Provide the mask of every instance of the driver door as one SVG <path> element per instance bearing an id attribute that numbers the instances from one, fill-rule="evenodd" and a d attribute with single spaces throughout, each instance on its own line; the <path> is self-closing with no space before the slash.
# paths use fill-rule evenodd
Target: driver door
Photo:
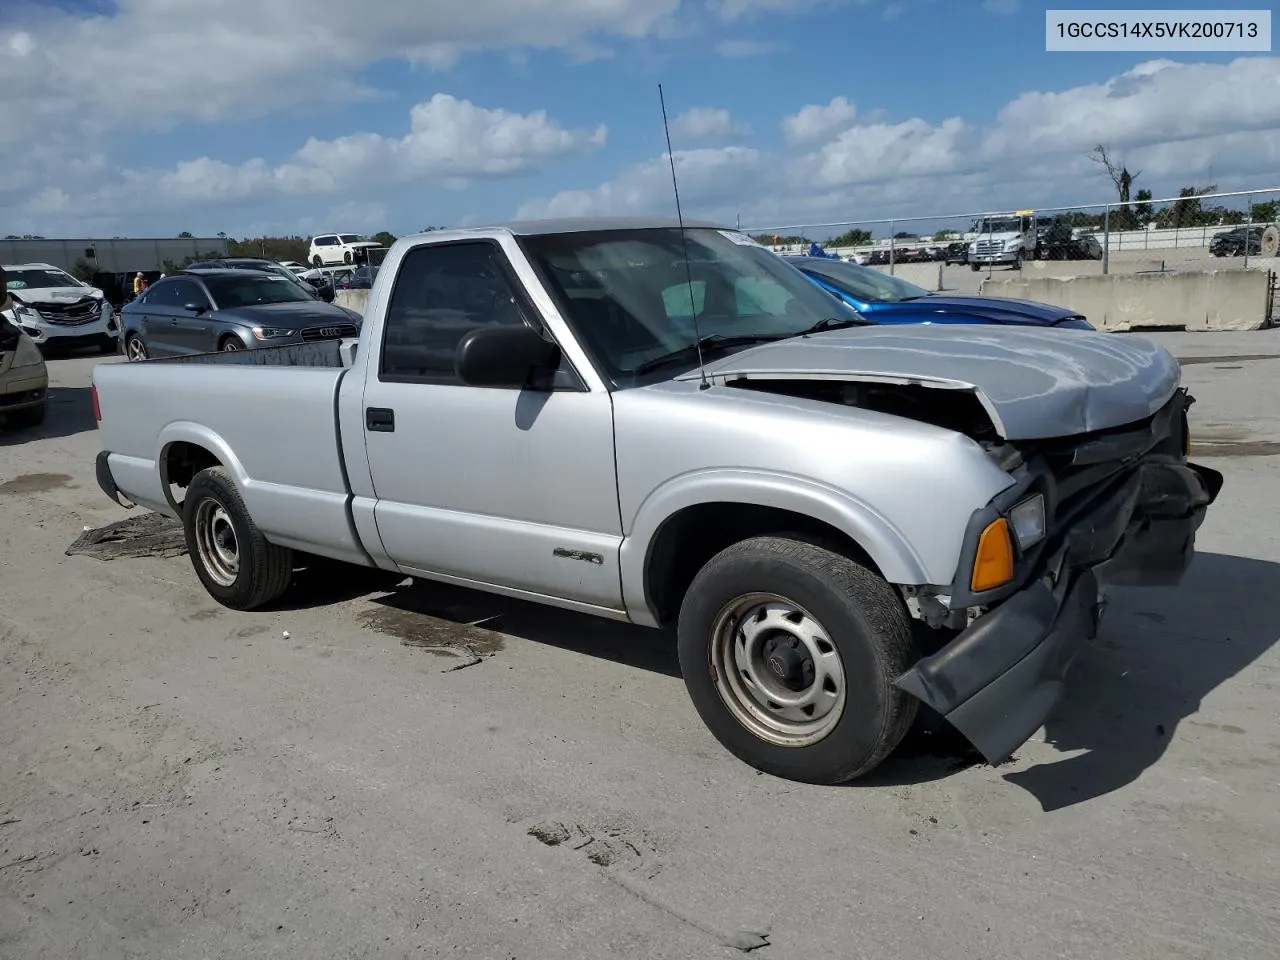
<path id="1" fill-rule="evenodd" d="M 384 549 L 403 571 L 567 600 L 575 605 L 621 610 L 622 604 L 618 559 L 622 536 L 615 466 L 612 403 L 607 390 L 589 390 L 566 362 L 546 389 L 479 388 L 463 384 L 454 371 L 455 350 L 464 333 L 484 324 L 529 324 L 542 331 L 542 323 L 496 241 L 477 240 L 420 246 L 404 255 L 389 297 L 381 349 L 367 375 L 364 399 L 366 453 L 376 497 L 375 518 Z"/>

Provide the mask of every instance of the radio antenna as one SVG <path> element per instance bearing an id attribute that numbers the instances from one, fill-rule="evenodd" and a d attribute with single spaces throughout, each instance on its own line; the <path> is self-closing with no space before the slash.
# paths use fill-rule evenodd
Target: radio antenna
<path id="1" fill-rule="evenodd" d="M 703 358 L 702 339 L 699 331 L 691 268 L 688 255 L 687 238 L 682 215 L 673 153 L 662 85 L 658 83 L 658 89 L 672 179 L 674 195 L 691 310 L 691 314 L 700 378 L 699 388 L 704 390 L 709 388 L 710 384 L 707 379 Z"/>

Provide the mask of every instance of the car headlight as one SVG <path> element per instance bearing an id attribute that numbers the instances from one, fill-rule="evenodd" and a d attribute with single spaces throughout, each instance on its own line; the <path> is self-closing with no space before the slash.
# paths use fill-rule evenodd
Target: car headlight
<path id="1" fill-rule="evenodd" d="M 29 337 L 22 335 L 15 350 L 11 367 L 15 368 L 39 365 L 43 363 L 43 358 L 39 349 Z"/>
<path id="2" fill-rule="evenodd" d="M 1043 496 L 1037 493 L 1021 501 L 1010 510 L 1008 515 L 1009 523 L 1020 550 L 1024 551 L 1044 539 L 1046 532 L 1046 516 Z"/>
<path id="3" fill-rule="evenodd" d="M 28 322 L 37 322 L 41 319 L 37 310 L 26 304 L 15 301 L 13 303 L 13 310 L 15 318 L 20 321 L 24 320 Z"/>
<path id="4" fill-rule="evenodd" d="M 252 330 L 254 337 L 259 340 L 265 340 L 285 338 L 292 336 L 294 332 L 293 329 L 265 327 L 254 327 Z"/>

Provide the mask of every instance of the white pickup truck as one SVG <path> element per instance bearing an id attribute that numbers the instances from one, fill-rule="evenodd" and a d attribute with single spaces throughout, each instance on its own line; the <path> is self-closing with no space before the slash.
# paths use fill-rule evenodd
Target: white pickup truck
<path id="1" fill-rule="evenodd" d="M 675 626 L 684 682 L 704 722 L 725 747 L 758 769 L 805 782 L 838 783 L 870 771 L 900 742 L 921 702 L 942 714 L 994 762 L 1009 756 L 1050 714 L 1073 656 L 1097 630 L 1101 584 L 1177 584 L 1222 476 L 1188 461 L 1187 397 L 1175 359 L 1151 341 L 1083 331 L 950 326 L 873 327 L 767 249 L 716 225 L 633 220 L 556 222 L 434 232 L 397 241 L 372 287 L 360 339 L 96 367 L 93 395 L 100 422 L 99 484 L 112 499 L 182 518 L 195 572 L 217 602 L 242 610 L 269 604 L 289 586 L 295 551 L 482 589 L 654 627 Z"/>

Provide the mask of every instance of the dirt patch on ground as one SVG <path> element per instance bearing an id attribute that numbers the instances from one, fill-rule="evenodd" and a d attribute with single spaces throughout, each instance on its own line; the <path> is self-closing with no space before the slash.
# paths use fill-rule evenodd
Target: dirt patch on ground
<path id="1" fill-rule="evenodd" d="M 19 476 L 0 483 L 0 496 L 10 496 L 35 494 L 72 485 L 74 479 L 67 474 L 44 473 L 32 473 Z"/>
<path id="2" fill-rule="evenodd" d="M 104 526 L 84 531 L 65 551 L 66 556 L 79 555 L 91 556 L 101 560 L 148 557 L 169 558 L 181 556 L 187 552 L 182 525 L 159 513 L 148 513 Z"/>

